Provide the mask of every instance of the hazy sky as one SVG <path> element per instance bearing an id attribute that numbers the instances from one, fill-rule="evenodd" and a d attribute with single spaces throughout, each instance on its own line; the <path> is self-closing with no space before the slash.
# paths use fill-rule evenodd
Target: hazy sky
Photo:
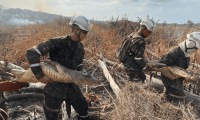
<path id="1" fill-rule="evenodd" d="M 15 8 L 28 9 L 36 11 L 41 11 L 49 13 L 58 14 L 66 16 L 83 15 L 91 19 L 98 20 L 109 20 L 113 16 L 115 19 L 118 15 L 121 19 L 126 13 L 129 20 L 131 20 L 136 21 L 138 16 L 139 18 L 145 19 L 147 15 L 154 18 L 157 21 L 159 18 L 161 23 L 166 20 L 169 23 L 174 23 L 172 22 L 181 23 L 179 22 L 185 23 L 189 19 L 196 23 L 200 22 L 200 18 L 199 14 L 200 10 L 200 0 L 0 0 L 0 4 L 6 7 L 7 8 Z"/>

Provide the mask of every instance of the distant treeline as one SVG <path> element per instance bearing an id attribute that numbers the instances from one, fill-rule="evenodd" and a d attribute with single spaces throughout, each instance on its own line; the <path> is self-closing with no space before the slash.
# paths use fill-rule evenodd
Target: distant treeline
<path id="1" fill-rule="evenodd" d="M 0 7 L 0 21 L 1 25 L 8 25 L 13 24 L 11 23 L 15 20 L 23 21 L 27 20 L 25 21 L 36 22 L 34 23 L 38 22 L 42 22 L 43 23 L 47 22 L 51 22 L 55 20 L 55 18 L 63 17 L 61 15 L 51 14 L 43 12 L 40 12 L 24 9 L 15 8 L 17 9 L 9 8 L 11 9 L 4 9 L 1 5 Z"/>

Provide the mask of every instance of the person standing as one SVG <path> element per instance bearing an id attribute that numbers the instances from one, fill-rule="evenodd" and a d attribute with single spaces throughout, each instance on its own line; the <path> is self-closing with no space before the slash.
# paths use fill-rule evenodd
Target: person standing
<path id="1" fill-rule="evenodd" d="M 157 67 L 170 66 L 175 66 L 180 67 L 184 69 L 186 69 L 189 67 L 190 59 L 190 54 L 196 52 L 199 48 L 200 50 L 200 32 L 191 32 L 193 33 L 187 34 L 187 38 L 176 47 L 170 51 L 161 58 L 157 64 Z M 174 80 L 172 80 L 162 74 L 162 81 L 165 87 L 163 93 L 163 97 L 170 101 L 182 100 L 186 98 L 186 95 L 184 94 L 183 87 L 183 80 L 186 78 L 178 78 Z"/>
<path id="2" fill-rule="evenodd" d="M 72 29 L 72 33 L 70 35 L 59 37 L 54 38 L 44 42 L 40 43 L 27 51 L 27 56 L 30 67 L 35 76 L 38 80 L 38 82 L 47 83 L 45 87 L 44 86 L 45 96 L 43 106 L 43 108 L 46 120 L 57 120 L 59 115 L 61 105 L 64 100 L 68 106 L 65 106 L 70 109 L 71 104 L 75 110 L 78 114 L 78 119 L 81 120 L 88 120 L 90 119 L 88 113 L 88 104 L 79 87 L 79 86 L 73 83 L 68 83 L 54 82 L 44 75 L 40 66 L 40 61 L 39 57 L 49 53 L 50 59 L 59 63 L 63 66 L 70 69 L 80 71 L 83 69 L 83 63 L 82 65 L 84 54 L 85 54 L 83 44 L 80 42 L 83 41 L 87 36 L 88 32 L 92 30 L 92 25 L 88 19 L 86 17 L 82 16 L 79 16 L 72 18 L 69 24 L 70 25 Z"/>
<path id="3" fill-rule="evenodd" d="M 129 80 L 132 81 L 140 81 L 144 82 L 146 79 L 146 75 L 145 77 L 144 71 L 147 67 L 144 56 L 145 47 L 146 43 L 144 39 L 150 36 L 155 29 L 156 28 L 156 24 L 153 19 L 151 19 L 147 18 L 147 19 L 141 22 L 140 24 L 140 28 L 138 32 L 135 32 L 131 34 L 126 38 L 125 39 L 121 45 L 120 49 L 118 49 L 118 51 L 117 55 L 121 63 L 122 62 L 124 66 L 124 68 L 129 77 Z"/>

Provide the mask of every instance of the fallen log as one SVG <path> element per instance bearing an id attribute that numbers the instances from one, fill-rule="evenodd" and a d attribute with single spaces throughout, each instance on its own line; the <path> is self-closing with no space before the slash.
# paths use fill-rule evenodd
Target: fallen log
<path id="1" fill-rule="evenodd" d="M 102 61 L 103 60 L 102 62 L 99 58 L 98 61 L 99 64 L 103 70 L 104 75 L 107 79 L 110 85 L 113 90 L 113 91 L 117 97 L 117 99 L 120 91 L 120 88 L 118 86 L 115 82 L 111 75 L 110 74 L 106 66 L 106 63 L 104 58 L 103 55 L 100 45 L 100 44 L 97 37 L 96 36 L 96 40 L 100 51 L 101 57 Z"/>
<path id="2" fill-rule="evenodd" d="M 107 79 L 110 85 L 113 90 L 113 91 L 118 98 L 118 96 L 120 91 L 121 91 L 117 84 L 115 83 L 114 79 L 113 79 L 105 65 L 105 63 L 100 60 L 98 60 L 99 65 L 100 65 L 103 70 L 104 75 Z"/>
<path id="3" fill-rule="evenodd" d="M 40 99 L 44 98 L 44 94 L 40 93 L 24 93 L 22 94 L 16 94 L 8 96 L 7 97 L 6 101 L 9 101 L 18 99 L 31 98 L 40 98 Z"/>
<path id="4" fill-rule="evenodd" d="M 21 88 L 19 92 L 22 93 L 28 93 L 32 92 L 39 93 L 43 93 L 44 91 L 44 89 L 40 88 L 22 88 L 22 90 Z"/>
<path id="5" fill-rule="evenodd" d="M 106 67 L 106 63 L 104 58 L 103 55 L 100 45 L 98 38 L 96 36 L 96 42 L 97 42 L 100 53 L 100 56 L 103 61 Z"/>

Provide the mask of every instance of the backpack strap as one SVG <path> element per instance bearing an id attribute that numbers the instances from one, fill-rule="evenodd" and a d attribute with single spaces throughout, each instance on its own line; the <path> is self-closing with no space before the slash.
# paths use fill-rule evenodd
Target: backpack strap
<path id="1" fill-rule="evenodd" d="M 143 42 L 144 41 L 145 42 L 143 37 L 139 34 L 136 32 L 131 34 L 128 36 L 128 39 L 130 39 L 132 43 L 130 44 L 134 44 L 139 41 Z M 129 49 L 128 47 L 127 52 L 129 51 L 130 53 L 130 49 L 131 49 L 129 45 Z"/>

